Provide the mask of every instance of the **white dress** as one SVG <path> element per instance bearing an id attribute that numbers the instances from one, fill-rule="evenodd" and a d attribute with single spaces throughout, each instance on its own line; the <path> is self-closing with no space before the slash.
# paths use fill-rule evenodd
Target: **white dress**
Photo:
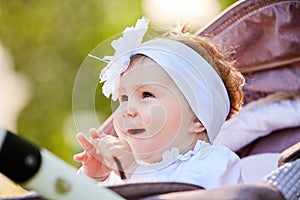
<path id="1" fill-rule="evenodd" d="M 139 162 L 139 166 L 129 180 L 135 182 L 146 181 L 161 181 L 180 182 L 193 184 L 209 189 L 215 188 L 223 186 L 237 184 L 242 182 L 241 171 L 242 173 L 241 166 L 239 157 L 233 152 L 226 147 L 217 145 L 211 145 L 203 141 L 199 140 L 193 150 L 189 151 L 183 155 L 179 154 L 178 148 L 173 148 L 169 151 L 164 152 L 162 161 L 161 162 L 149 164 L 150 163 Z M 121 183 L 119 177 L 112 173 L 105 182 L 111 184 Z"/>

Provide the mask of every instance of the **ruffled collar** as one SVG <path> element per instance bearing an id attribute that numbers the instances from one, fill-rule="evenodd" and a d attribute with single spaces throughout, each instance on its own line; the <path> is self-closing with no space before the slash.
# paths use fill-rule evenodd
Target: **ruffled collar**
<path id="1" fill-rule="evenodd" d="M 162 161 L 161 161 L 154 163 L 148 163 L 143 161 L 137 160 L 137 162 L 139 166 L 136 172 L 147 172 L 159 170 L 169 166 L 174 163 L 177 162 L 188 160 L 192 157 L 196 155 L 199 156 L 200 159 L 205 157 L 211 150 L 212 149 L 212 145 L 208 143 L 201 140 L 198 140 L 194 148 L 194 149 L 189 151 L 184 154 L 180 154 L 178 148 L 176 147 L 172 147 L 170 151 L 166 150 L 162 155 Z"/>

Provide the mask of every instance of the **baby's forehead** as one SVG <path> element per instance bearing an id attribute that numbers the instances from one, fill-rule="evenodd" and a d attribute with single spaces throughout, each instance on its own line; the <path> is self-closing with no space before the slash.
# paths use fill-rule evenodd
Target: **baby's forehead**
<path id="1" fill-rule="evenodd" d="M 153 84 L 164 85 L 167 87 L 177 87 L 175 83 L 171 78 L 169 75 L 163 68 L 150 58 L 145 56 L 141 56 L 139 57 L 134 59 L 130 64 L 126 71 L 121 75 L 120 83 L 120 87 L 123 85 L 127 85 L 129 84 L 134 85 L 138 85 Z"/>
<path id="2" fill-rule="evenodd" d="M 142 54 L 135 54 L 137 55 L 133 55 L 130 59 L 130 63 L 129 67 L 133 65 L 146 65 L 147 63 L 150 64 L 155 64 L 153 63 L 157 64 L 154 60 L 149 57 Z"/>
<path id="3" fill-rule="evenodd" d="M 158 64 L 152 59 L 144 55 L 138 54 L 139 55 L 134 55 L 134 56 L 130 58 L 130 63 L 128 67 L 121 75 L 121 77 L 128 73 L 129 71 L 132 73 L 142 73 L 148 71 L 148 73 L 158 73 L 156 74 L 166 73 L 160 65 Z"/>

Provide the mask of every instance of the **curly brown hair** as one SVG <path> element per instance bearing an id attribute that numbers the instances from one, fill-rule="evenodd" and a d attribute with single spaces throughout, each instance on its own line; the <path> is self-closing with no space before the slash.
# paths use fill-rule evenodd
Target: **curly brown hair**
<path id="1" fill-rule="evenodd" d="M 215 70 L 219 75 L 223 81 L 227 91 L 230 101 L 230 110 L 227 119 L 232 118 L 240 109 L 243 103 L 244 98 L 243 87 L 245 83 L 245 80 L 241 73 L 235 68 L 236 62 L 229 57 L 232 52 L 227 51 L 221 44 L 216 44 L 215 42 L 211 42 L 209 38 L 190 34 L 167 33 L 163 38 L 174 40 L 182 43 L 188 46 L 194 50 L 202 56 Z"/>

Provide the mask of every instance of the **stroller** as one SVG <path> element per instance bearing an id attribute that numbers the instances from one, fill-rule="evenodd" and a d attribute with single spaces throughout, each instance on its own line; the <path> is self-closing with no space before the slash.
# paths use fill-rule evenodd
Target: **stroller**
<path id="1" fill-rule="evenodd" d="M 285 194 L 286 190 L 298 191 L 299 196 L 300 184 L 298 179 L 297 184 L 291 185 L 285 184 L 286 188 L 280 187 L 280 183 L 268 182 L 259 182 L 264 176 L 277 170 L 278 166 L 283 166 L 287 163 L 299 160 L 300 152 L 300 0 L 244 0 L 239 1 L 228 8 L 213 21 L 196 33 L 202 36 L 208 36 L 217 42 L 221 42 L 229 48 L 233 48 L 235 52 L 233 56 L 238 64 L 238 68 L 246 78 L 245 95 L 245 102 L 241 111 L 237 116 L 225 123 L 219 136 L 215 142 L 227 146 L 240 156 L 245 167 L 243 174 L 245 178 L 245 184 L 209 190 L 205 190 L 188 184 L 166 183 L 131 183 L 115 186 L 109 186 L 109 188 L 127 199 L 242 199 L 286 199 L 290 198 Z M 31 194 L 13 199 L 44 199 L 40 196 Z M 300 168 L 298 161 L 298 169 L 291 173 L 299 178 Z M 106 124 L 110 124 L 112 119 L 108 119 Z M 293 196 L 293 199 L 300 199 L 300 197 Z M 281 171 L 276 174 L 280 175 Z"/>

